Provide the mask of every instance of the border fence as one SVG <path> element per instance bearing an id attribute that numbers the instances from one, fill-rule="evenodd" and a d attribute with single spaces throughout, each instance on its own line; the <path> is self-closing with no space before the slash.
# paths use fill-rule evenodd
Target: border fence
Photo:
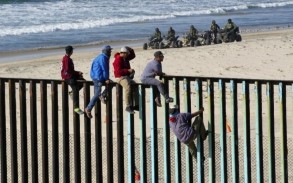
<path id="1" fill-rule="evenodd" d="M 208 127 L 209 133 L 207 140 L 203 142 L 200 137 L 196 139 L 197 151 L 197 160 L 193 159 L 188 150 L 170 131 L 168 121 L 168 110 L 169 104 L 165 103 L 161 108 L 155 106 L 155 87 L 138 84 L 140 111 L 133 114 L 125 113 L 123 105 L 123 90 L 121 86 L 115 83 L 111 83 L 108 92 L 108 99 L 106 105 L 97 102 L 91 119 L 73 112 L 72 102 L 68 97 L 69 86 L 60 80 L 17 79 L 13 78 L 0 78 L 0 177 L 1 183 L 12 182 L 107 182 L 136 182 L 138 173 L 141 182 L 200 182 L 220 182 L 224 183 L 257 182 L 293 182 L 293 141 L 293 123 L 289 123 L 293 120 L 293 81 L 256 80 L 250 79 L 165 76 L 163 80 L 170 96 L 174 97 L 174 104 L 179 104 L 181 112 L 193 112 L 203 106 L 205 110 L 203 115 L 204 123 Z M 86 81 L 80 93 L 79 102 L 81 108 L 85 108 L 93 94 L 92 82 Z"/>

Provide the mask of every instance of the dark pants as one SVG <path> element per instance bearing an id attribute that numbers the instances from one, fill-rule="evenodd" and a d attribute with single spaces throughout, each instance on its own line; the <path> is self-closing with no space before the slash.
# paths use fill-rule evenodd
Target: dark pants
<path id="1" fill-rule="evenodd" d="M 74 108 L 79 108 L 78 102 L 79 96 L 79 92 L 83 87 L 83 83 L 78 83 L 77 80 L 85 80 L 84 78 L 80 77 L 77 78 L 73 77 L 69 79 L 67 79 L 65 80 L 67 84 L 71 87 L 73 94 L 73 104 Z"/>

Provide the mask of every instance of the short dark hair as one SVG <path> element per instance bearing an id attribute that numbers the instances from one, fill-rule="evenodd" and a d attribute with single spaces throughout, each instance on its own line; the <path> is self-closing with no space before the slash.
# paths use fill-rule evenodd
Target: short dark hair
<path id="1" fill-rule="evenodd" d="M 155 57 L 158 57 L 163 56 L 163 53 L 160 51 L 156 51 L 154 54 Z"/>
<path id="2" fill-rule="evenodd" d="M 73 47 L 69 45 L 70 46 L 68 46 L 65 48 L 66 54 L 69 54 L 73 52 Z"/>

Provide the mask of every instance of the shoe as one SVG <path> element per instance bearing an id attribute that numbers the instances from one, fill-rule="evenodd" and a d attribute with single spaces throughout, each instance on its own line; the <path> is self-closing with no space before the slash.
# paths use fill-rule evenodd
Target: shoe
<path id="1" fill-rule="evenodd" d="M 106 104 L 106 97 L 100 96 L 99 98 L 102 103 L 105 104 Z"/>
<path id="2" fill-rule="evenodd" d="M 158 107 L 162 107 L 162 105 L 160 100 L 161 99 L 157 97 L 156 99 L 155 97 L 155 102 Z"/>
<path id="3" fill-rule="evenodd" d="M 73 92 L 72 91 L 68 91 L 70 92 L 68 93 L 70 98 L 73 100 Z"/>
<path id="4" fill-rule="evenodd" d="M 131 108 L 134 110 L 139 111 L 139 105 L 136 105 Z"/>
<path id="5" fill-rule="evenodd" d="M 74 111 L 75 112 L 80 115 L 84 114 L 84 112 L 79 108 L 75 108 Z"/>
<path id="6" fill-rule="evenodd" d="M 86 107 L 84 110 L 88 118 L 92 118 L 93 117 L 91 113 L 91 111 L 89 111 Z"/>
<path id="7" fill-rule="evenodd" d="M 170 98 L 167 98 L 165 102 L 168 103 L 172 103 L 173 102 L 173 98 L 169 97 Z"/>
<path id="8" fill-rule="evenodd" d="M 207 129 L 205 133 L 204 132 L 203 140 L 206 140 L 209 133 L 209 131 Z"/>
<path id="9" fill-rule="evenodd" d="M 127 106 L 125 110 L 126 111 L 130 113 L 130 114 L 134 114 L 135 113 L 132 108 L 131 106 Z"/>

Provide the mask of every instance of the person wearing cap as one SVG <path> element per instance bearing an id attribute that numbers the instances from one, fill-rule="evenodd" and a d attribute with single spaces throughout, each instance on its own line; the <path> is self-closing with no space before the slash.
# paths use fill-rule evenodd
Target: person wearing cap
<path id="1" fill-rule="evenodd" d="M 154 85 L 155 85 L 158 91 L 156 91 L 156 96 L 155 101 L 157 106 L 160 107 L 162 106 L 160 96 L 161 93 L 164 96 L 166 104 L 167 103 L 173 102 L 173 98 L 169 97 L 168 93 L 166 92 L 164 88 L 164 84 L 162 82 L 155 78 L 157 76 L 162 76 L 166 74 L 162 72 L 162 66 L 161 62 L 163 62 L 164 58 L 164 56 L 162 52 L 160 51 L 156 51 L 154 54 L 154 59 L 149 62 L 146 66 L 142 74 L 140 79 L 143 84 Z"/>
<path id="2" fill-rule="evenodd" d="M 197 159 L 196 153 L 197 149 L 194 142 L 198 135 L 200 135 L 201 139 L 202 140 L 206 140 L 207 136 L 208 136 L 208 132 L 206 129 L 201 116 L 199 115 L 204 112 L 204 108 L 192 113 L 180 113 L 178 105 L 174 105 L 169 108 L 169 125 L 173 132 L 180 142 L 184 143 L 189 149 L 190 154 L 196 159 Z M 194 116 L 195 118 L 192 124 L 188 123 Z"/>
<path id="3" fill-rule="evenodd" d="M 73 103 L 74 111 L 79 114 L 83 114 L 83 111 L 80 109 L 78 104 L 79 92 L 83 86 L 83 83 L 79 82 L 78 84 L 77 80 L 85 80 L 83 77 L 83 73 L 80 71 L 76 71 L 74 67 L 74 63 L 72 59 L 71 60 L 71 56 L 73 53 L 73 47 L 69 45 L 65 49 L 66 54 L 65 55 L 62 60 L 61 65 L 61 76 L 64 81 L 71 87 L 72 91 L 69 92 L 70 97 L 73 99 Z"/>
<path id="4" fill-rule="evenodd" d="M 116 53 L 114 56 L 113 69 L 114 67 L 114 75 L 116 79 L 118 84 L 119 84 L 124 88 L 125 98 L 126 108 L 125 110 L 130 113 L 134 115 L 134 110 L 138 110 L 138 94 L 137 87 L 133 85 L 136 83 L 133 79 L 134 74 L 135 70 L 131 68 L 130 64 L 130 60 L 134 59 L 136 55 L 133 49 L 129 47 L 125 46 L 120 49 L 120 52 Z"/>
<path id="5" fill-rule="evenodd" d="M 106 103 L 107 97 L 106 99 L 107 93 L 107 86 L 110 82 L 109 75 L 109 60 L 111 55 L 112 47 L 108 45 L 104 45 L 102 49 L 102 53 L 95 58 L 92 63 L 90 71 L 90 77 L 92 78 L 94 85 L 94 95 L 85 109 L 85 112 L 88 118 L 92 118 L 92 116 L 91 111 L 98 99 L 100 99 L 105 105 Z M 103 84 L 107 84 L 103 92 L 101 93 L 102 86 Z"/>

